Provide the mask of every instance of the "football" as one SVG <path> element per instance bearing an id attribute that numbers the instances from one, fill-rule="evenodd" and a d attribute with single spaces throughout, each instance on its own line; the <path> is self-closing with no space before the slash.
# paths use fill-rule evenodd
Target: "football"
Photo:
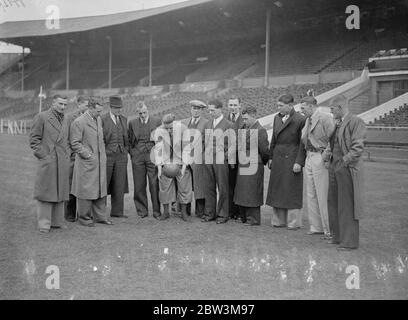
<path id="1" fill-rule="evenodd" d="M 180 166 L 177 164 L 166 164 L 163 166 L 162 173 L 169 178 L 173 178 L 177 176 L 180 172 Z"/>

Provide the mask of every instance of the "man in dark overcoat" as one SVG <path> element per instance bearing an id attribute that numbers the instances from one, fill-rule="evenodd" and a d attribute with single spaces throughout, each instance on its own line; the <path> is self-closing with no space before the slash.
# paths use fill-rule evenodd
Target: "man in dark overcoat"
<path id="1" fill-rule="evenodd" d="M 132 166 L 134 186 L 134 202 L 138 215 L 143 218 L 148 216 L 148 202 L 146 188 L 147 187 L 146 178 L 148 178 L 150 195 L 153 208 L 153 215 L 156 219 L 160 218 L 159 186 L 158 183 L 158 169 L 151 159 L 151 151 L 155 144 L 151 136 L 152 132 L 162 124 L 160 119 L 149 115 L 148 108 L 144 102 L 139 102 L 137 106 L 137 110 L 139 117 L 129 121 L 129 126 L 128 130 L 129 138 L 129 143 Z"/>
<path id="2" fill-rule="evenodd" d="M 128 217 L 124 213 L 124 195 L 129 192 L 128 189 L 128 177 L 127 173 L 128 155 L 129 148 L 127 126 L 127 119 L 121 112 L 123 106 L 121 97 L 114 95 L 109 98 L 110 111 L 101 116 L 107 161 L 107 193 L 111 195 L 111 217 L 126 218 Z"/>
<path id="3" fill-rule="evenodd" d="M 278 98 L 278 113 L 274 119 L 273 130 L 270 147 L 270 155 L 269 166 L 271 170 L 267 195 L 266 204 L 273 207 L 272 224 L 275 227 L 287 227 L 291 230 L 298 230 L 302 225 L 301 209 L 303 204 L 303 177 L 302 170 L 305 160 L 305 150 L 301 142 L 301 136 L 303 127 L 305 123 L 305 117 L 294 110 L 293 106 L 294 100 L 293 96 L 289 94 L 284 94 Z"/>
<path id="4" fill-rule="evenodd" d="M 333 244 L 338 244 L 337 250 L 349 250 L 358 248 L 359 244 L 359 221 L 363 213 L 364 199 L 364 181 L 363 160 L 362 156 L 364 149 L 364 143 L 366 136 L 366 127 L 362 119 L 350 113 L 348 109 L 348 101 L 342 94 L 332 100 L 330 104 L 331 111 L 337 123 L 336 129 L 331 137 L 330 142 L 329 152 L 326 152 L 325 159 L 330 161 L 329 172 L 328 210 L 330 229 L 332 233 L 332 238 L 329 242 Z"/>
<path id="5" fill-rule="evenodd" d="M 238 134 L 238 171 L 234 195 L 234 202 L 239 208 L 242 221 L 249 225 L 260 225 L 261 219 L 260 208 L 264 203 L 264 165 L 266 165 L 269 159 L 269 147 L 268 138 L 266 130 L 256 119 L 256 108 L 253 106 L 247 106 L 242 111 L 243 125 Z"/>
<path id="6" fill-rule="evenodd" d="M 68 142 L 68 128 L 66 120 L 64 117 L 64 110 L 67 104 L 67 98 L 59 95 L 54 95 L 51 108 L 36 115 L 34 118 L 29 137 L 29 143 L 34 155 L 38 160 L 34 191 L 34 197 L 37 201 L 37 220 L 40 233 L 48 233 L 51 228 L 57 228 L 66 227 L 63 225 L 64 215 L 64 201 L 69 200 L 69 164 L 70 154 Z"/>

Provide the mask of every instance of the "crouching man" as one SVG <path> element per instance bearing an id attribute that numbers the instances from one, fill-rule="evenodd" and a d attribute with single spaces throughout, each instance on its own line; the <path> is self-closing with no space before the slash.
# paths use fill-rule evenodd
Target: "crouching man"
<path id="1" fill-rule="evenodd" d="M 180 205 L 181 213 L 181 217 L 184 221 L 188 221 L 188 214 L 187 209 L 192 201 L 192 179 L 191 172 L 187 169 L 188 163 L 183 162 L 182 149 L 182 144 L 183 134 L 187 127 L 179 121 L 174 121 L 174 116 L 171 114 L 166 114 L 163 118 L 162 125 L 155 130 L 153 139 L 158 142 L 155 148 L 155 154 L 160 156 L 155 157 L 155 162 L 158 167 L 159 187 L 159 200 L 163 205 L 163 212 L 160 217 L 160 220 L 164 220 L 170 217 L 169 210 L 169 206 L 177 200 Z M 171 167 L 176 171 L 174 174 L 165 170 Z"/>

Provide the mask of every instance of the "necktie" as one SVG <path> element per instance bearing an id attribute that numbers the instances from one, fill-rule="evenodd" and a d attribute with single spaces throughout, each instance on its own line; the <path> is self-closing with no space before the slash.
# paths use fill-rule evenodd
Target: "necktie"
<path id="1" fill-rule="evenodd" d="M 117 114 L 116 117 L 116 124 L 120 124 L 120 118 Z"/>
<path id="2" fill-rule="evenodd" d="M 232 115 L 232 122 L 235 122 L 235 116 L 237 115 L 233 114 Z"/>

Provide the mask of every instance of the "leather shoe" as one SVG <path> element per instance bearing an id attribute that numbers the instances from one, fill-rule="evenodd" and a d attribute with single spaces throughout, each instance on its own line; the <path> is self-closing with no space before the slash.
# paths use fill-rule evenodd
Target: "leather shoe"
<path id="1" fill-rule="evenodd" d="M 332 238 L 332 236 L 330 235 L 325 235 L 320 238 L 323 240 L 331 240 Z"/>
<path id="2" fill-rule="evenodd" d="M 287 227 L 287 225 L 273 225 L 274 228 L 283 228 Z"/>
<path id="3" fill-rule="evenodd" d="M 88 224 L 82 224 L 82 223 L 80 224 L 86 227 L 95 227 L 95 225 L 93 222 Z"/>
<path id="4" fill-rule="evenodd" d="M 112 221 L 108 220 L 101 220 L 103 221 L 98 221 L 98 223 L 108 225 L 114 225 L 114 223 Z"/>
<path id="5" fill-rule="evenodd" d="M 309 231 L 308 230 L 307 235 L 322 235 L 325 233 L 323 232 L 319 232 Z"/>
<path id="6" fill-rule="evenodd" d="M 204 216 L 203 218 L 202 216 L 201 222 L 208 222 L 216 220 L 213 218 L 207 217 L 209 216 Z"/>
<path id="7" fill-rule="evenodd" d="M 168 213 L 163 213 L 162 215 L 156 218 L 157 219 L 161 221 L 165 220 L 169 218 L 170 218 L 170 214 Z"/>
<path id="8" fill-rule="evenodd" d="M 44 233 L 49 233 L 50 230 L 46 228 L 40 228 L 39 231 L 41 233 L 46 234 Z"/>
<path id="9" fill-rule="evenodd" d="M 227 222 L 227 219 L 225 218 L 220 218 L 216 220 L 217 225 L 218 224 L 222 224 Z"/>
<path id="10" fill-rule="evenodd" d="M 65 225 L 60 225 L 62 226 L 51 226 L 52 229 L 61 229 L 65 230 L 69 228 Z"/>
<path id="11" fill-rule="evenodd" d="M 329 244 L 339 244 L 339 242 L 334 240 L 335 239 L 330 239 L 330 240 L 326 242 Z"/>
<path id="12" fill-rule="evenodd" d="M 113 217 L 111 214 L 111 217 L 118 218 L 122 218 L 126 219 L 129 217 L 127 215 L 123 215 L 117 216 L 113 215 Z"/>
<path id="13" fill-rule="evenodd" d="M 140 217 L 143 218 L 147 217 L 149 215 L 146 213 L 144 214 L 139 214 Z"/>
<path id="14" fill-rule="evenodd" d="M 261 223 L 247 221 L 247 222 L 244 223 L 245 226 L 259 226 L 260 224 Z"/>
<path id="15" fill-rule="evenodd" d="M 287 227 L 288 230 L 295 231 L 300 229 L 300 227 Z"/>
<path id="16" fill-rule="evenodd" d="M 350 251 L 358 248 L 344 247 L 340 246 L 336 248 L 338 251 Z"/>

